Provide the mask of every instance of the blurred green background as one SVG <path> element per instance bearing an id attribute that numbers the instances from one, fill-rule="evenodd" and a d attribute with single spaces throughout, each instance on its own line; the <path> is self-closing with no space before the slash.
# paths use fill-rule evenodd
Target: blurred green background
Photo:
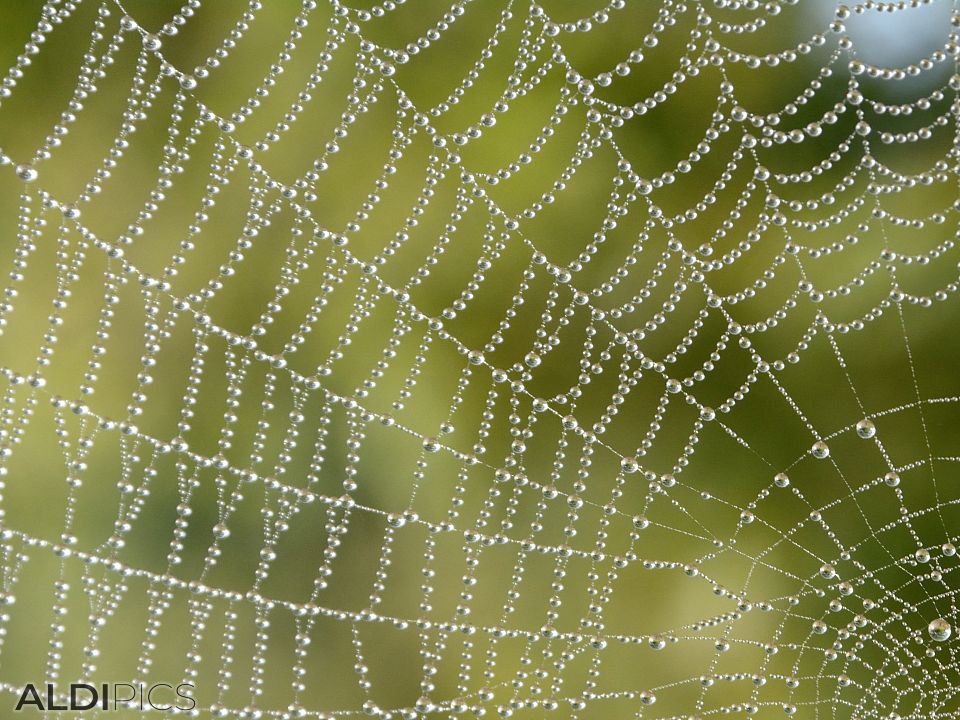
<path id="1" fill-rule="evenodd" d="M 889 297 L 892 277 L 911 297 L 930 297 L 956 279 L 956 139 L 952 59 L 908 81 L 859 77 L 863 96 L 894 106 L 947 89 L 910 114 L 861 104 L 873 158 L 899 174 L 932 178 L 907 184 L 856 167 L 865 152 L 848 92 L 847 54 L 830 59 L 847 37 L 865 61 L 892 66 L 917 61 L 947 42 L 952 4 L 943 1 L 903 12 L 854 15 L 834 33 L 832 3 L 702 4 L 714 22 L 698 26 L 697 3 L 628 2 L 586 32 L 562 31 L 517 67 L 518 49 L 542 33 L 543 21 L 525 3 L 473 0 L 440 36 L 385 79 L 370 59 L 423 38 L 448 10 L 444 3 L 420 0 L 360 23 L 361 31 L 329 47 L 335 10 L 321 2 L 285 60 L 280 57 L 301 4 L 266 1 L 227 57 L 182 98 L 180 118 L 171 118 L 180 86 L 148 52 L 142 85 L 133 82 L 143 42 L 136 31 L 121 32 L 118 6 L 86 0 L 55 27 L 0 106 L 0 148 L 15 164 L 30 161 L 70 102 L 97 17 L 105 24 L 99 54 L 117 31 L 124 40 L 32 184 L 0 171 L 0 254 L 5 268 L 23 255 L 17 235 L 28 207 L 29 253 L 5 319 L 0 365 L 24 376 L 35 372 L 41 347 L 50 346 L 44 389 L 5 382 L 2 436 L 6 462 L 4 589 L 16 597 L 3 622 L 0 681 L 13 688 L 57 674 L 58 680 L 195 682 L 199 702 L 280 715 L 292 701 L 297 633 L 308 635 L 300 702 L 311 713 L 359 716 L 366 701 L 395 718 L 425 695 L 447 715 L 453 700 L 489 717 L 519 698 L 512 717 L 653 718 L 744 714 L 780 718 L 789 702 L 801 717 L 953 717 L 958 669 L 953 643 L 930 643 L 925 626 L 939 616 L 955 622 L 956 561 L 938 550 L 957 532 L 957 300 L 890 303 L 860 331 L 827 333 L 816 317 L 851 324 Z M 649 196 L 665 217 L 681 215 L 713 188 L 745 132 L 719 88 L 726 76 L 742 106 L 762 117 L 800 97 L 828 61 L 812 99 L 782 119 L 777 129 L 803 128 L 840 104 L 845 109 L 820 135 L 755 151 L 773 173 L 803 173 L 848 141 L 850 150 L 807 183 L 769 183 L 782 200 L 806 203 L 852 177 L 830 206 L 782 210 L 788 219 L 825 220 L 859 196 L 867 199 L 847 217 L 817 230 L 768 226 L 736 260 L 708 272 L 707 285 L 723 296 L 754 286 L 756 295 L 715 310 L 670 241 L 709 263 L 739 248 L 765 211 L 763 186 L 742 197 L 756 165 L 749 152 L 699 218 L 666 227 L 617 175 L 621 155 L 643 179 L 671 170 L 701 143 L 716 111 L 730 124 L 691 171 Z M 209 598 L 201 628 L 190 618 L 203 596 L 175 587 L 144 656 L 149 608 L 160 583 L 55 554 L 70 506 L 75 549 L 140 570 L 276 600 L 258 639 L 253 602 Z M 734 62 L 702 68 L 653 109 L 625 120 L 604 140 L 588 109 L 642 103 L 705 53 L 711 36 L 733 51 L 761 55 L 796 46 L 821 31 L 825 41 L 797 61 L 752 69 Z M 242 19 L 244 3 L 207 0 L 174 35 L 161 33 L 165 60 L 184 72 L 206 61 Z M 0 4 L 0 66 L 13 66 L 41 15 L 41 2 Z M 458 98 L 429 121 L 439 134 L 461 133 L 492 112 L 498 121 L 464 146 L 454 166 L 399 101 L 398 86 L 422 112 Z M 283 603 L 308 603 L 318 574 L 327 576 L 311 601 L 327 610 L 376 613 L 410 622 L 408 627 L 320 615 L 306 631 Z M 188 298 L 218 326 L 287 359 L 280 370 L 177 311 L 174 298 Z M 180 437 L 194 455 L 155 452 L 153 444 L 70 411 L 85 384 L 94 390 L 83 402 L 99 417 L 130 422 L 161 445 Z M 629 75 L 586 96 L 571 81 L 557 50 L 585 78 L 608 72 L 639 48 L 645 56 Z M 221 455 L 232 468 L 334 499 L 353 481 L 353 509 L 304 498 L 199 461 Z M 226 119 L 246 104 L 278 61 L 284 68 L 250 116 L 228 132 L 201 118 L 198 102 Z M 142 28 L 158 33 L 181 6 L 165 0 L 129 0 L 124 7 Z M 111 167 L 103 164 L 119 133 L 133 88 L 145 93 L 161 80 Z M 591 0 L 549 0 L 541 7 L 561 25 L 605 10 Z M 816 301 L 796 290 L 803 279 L 824 290 L 848 283 L 873 261 L 876 267 L 853 292 Z M 756 362 L 739 337 L 770 363 L 806 342 L 799 361 L 747 382 Z M 913 131 L 947 115 L 923 142 L 883 144 L 879 134 Z M 556 187 L 585 131 L 598 140 L 561 189 Z M 592 428 L 613 407 L 594 444 L 562 427 L 566 413 Z M 492 108 L 508 87 L 521 87 L 543 67 L 539 81 L 500 114 Z M 546 127 L 552 129 L 541 150 L 495 183 L 484 179 L 517 162 Z M 706 362 L 714 366 L 683 395 L 665 394 L 665 377 L 694 378 Z M 293 380 L 291 370 L 360 405 L 330 401 Z M 532 261 L 535 247 L 560 269 L 580 261 L 567 283 Z M 297 191 L 305 222 L 260 171 Z M 204 570 L 218 522 L 230 527 L 215 564 Z M 585 640 L 543 638 L 552 595 L 558 608 L 552 627 Z M 61 630 L 53 633 L 55 582 L 66 582 Z M 621 475 L 620 458 L 641 451 L 644 473 Z M 860 440 L 853 426 L 867 415 L 877 424 L 876 440 Z M 313 231 L 313 224 L 349 236 L 348 252 Z M 408 512 L 444 531 L 413 521 L 389 530 L 387 514 Z M 460 87 L 496 31 L 498 39 L 471 84 Z M 42 202 L 41 192 L 82 212 L 76 221 Z M 523 358 L 554 337 L 557 345 L 532 369 Z M 523 541 L 575 550 L 573 557 L 522 549 Z M 888 218 L 874 218 L 870 182 L 897 189 L 876 195 Z M 718 409 L 739 394 L 731 410 L 701 423 L 697 404 Z M 224 683 L 224 633 L 232 616 L 230 681 Z M 50 324 L 58 283 L 67 283 L 71 296 Z M 442 630 L 446 621 L 486 628 L 473 635 Z M 527 476 L 529 484 L 495 481 L 498 468 Z M 389 156 L 397 128 L 410 138 L 397 159 Z M 487 199 L 521 224 L 506 232 Z M 505 368 L 522 386 L 494 382 L 490 368 Z M 829 460 L 808 454 L 818 436 L 828 439 Z M 508 542 L 465 544 L 465 529 Z M 204 211 L 212 171 L 227 176 Z M 409 292 L 409 304 L 380 292 L 378 282 Z M 545 193 L 555 196 L 530 220 L 522 214 Z M 165 161 L 172 185 L 151 199 Z M 237 241 L 268 215 L 239 258 Z M 168 560 L 177 528 L 184 531 L 176 565 Z M 469 365 L 465 352 L 487 346 L 482 365 Z M 896 490 L 879 480 L 894 466 L 902 478 Z M 242 495 L 225 521 L 223 503 L 237 487 Z M 422 438 L 440 437 L 442 452 L 425 453 Z M 740 33 L 725 25 L 760 21 L 757 32 Z M 164 290 L 140 284 L 143 274 L 170 282 Z M 411 311 L 444 320 L 445 335 Z M 819 577 L 823 562 L 835 564 L 839 579 Z M 252 162 L 236 153 L 266 140 Z M 319 64 L 323 82 L 300 96 Z M 628 349 L 616 337 L 647 329 Z M 589 307 L 575 303 L 574 289 L 592 293 Z M 790 489 L 772 486 L 780 471 L 790 474 Z M 329 150 L 346 112 L 348 133 Z M 757 328 L 787 303 L 785 319 Z M 810 633 L 818 617 L 830 626 L 824 636 Z M 637 533 L 631 519 L 640 513 L 651 525 Z M 788 239 L 803 247 L 796 257 L 783 254 Z M 640 704 L 640 691 L 656 693 L 656 705 Z M 100 192 L 86 189 L 107 166 Z M 665 367 L 644 367 L 634 349 Z M 493 641 L 497 626 L 520 633 Z M 617 220 L 601 227 L 613 201 Z M 644 40 L 660 22 L 655 48 Z M 855 588 L 841 599 L 839 578 Z M 259 671 L 262 696 L 249 691 Z M 585 641 L 609 636 L 602 650 Z"/>

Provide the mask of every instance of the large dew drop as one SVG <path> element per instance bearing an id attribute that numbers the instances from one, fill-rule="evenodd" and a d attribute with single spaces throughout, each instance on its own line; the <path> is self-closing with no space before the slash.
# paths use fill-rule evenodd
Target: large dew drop
<path id="1" fill-rule="evenodd" d="M 952 633 L 952 628 L 949 622 L 942 618 L 937 618 L 929 623 L 928 628 L 928 632 L 931 638 L 937 642 L 943 642 L 949 639 Z"/>

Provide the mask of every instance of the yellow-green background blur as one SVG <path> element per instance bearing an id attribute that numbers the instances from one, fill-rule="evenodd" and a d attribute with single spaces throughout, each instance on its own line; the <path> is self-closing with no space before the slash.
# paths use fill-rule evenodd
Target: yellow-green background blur
<path id="1" fill-rule="evenodd" d="M 715 596 L 708 581 L 634 563 L 620 573 L 602 617 L 608 633 L 683 637 L 663 650 L 613 643 L 601 653 L 599 693 L 668 687 L 643 717 L 690 716 L 705 673 L 764 673 L 805 677 L 793 697 L 801 717 L 848 717 L 872 680 L 896 673 L 893 656 L 909 670 L 890 687 L 957 685 L 957 669 L 946 645 L 929 659 L 908 632 L 950 612 L 956 577 L 943 561 L 943 583 L 914 579 L 931 568 L 909 561 L 916 549 L 956 540 L 958 417 L 955 401 L 917 405 L 914 400 L 960 396 L 957 299 L 928 308 L 891 306 L 864 331 L 835 336 L 849 369 L 849 382 L 823 332 L 776 379 L 819 434 L 830 436 L 831 461 L 804 456 L 815 439 L 770 379 L 762 377 L 732 412 L 705 426 L 676 488 L 653 502 L 636 551 L 640 558 L 686 563 L 714 552 L 709 536 L 736 543 L 700 566 L 703 573 L 755 602 L 803 592 L 806 582 L 828 590 L 822 599 L 808 594 L 790 617 L 753 610 L 731 625 L 729 653 L 717 654 L 712 643 L 728 626 L 691 630 L 688 624 L 736 610 L 734 601 Z M 39 401 L 9 459 L 3 507 L 8 528 L 58 543 L 68 496 L 51 395 L 77 400 L 103 302 L 105 272 L 123 268 L 91 246 L 77 275 L 40 394 L 21 384 L 5 395 L 14 427 L 30 396 Z M 10 167 L 0 168 L 0 261 L 8 269 L 16 255 L 19 194 L 45 190 L 64 204 L 77 199 L 114 142 L 128 97 L 140 38 L 127 32 L 125 42 L 35 183 L 25 187 Z M 526 151 L 557 104 L 567 71 L 557 66 L 462 152 L 462 167 L 449 170 L 402 248 L 377 270 L 385 282 L 402 287 L 431 252 L 453 211 L 461 169 L 492 173 Z M 588 33 L 559 34 L 567 59 L 586 77 L 608 70 L 641 46 L 647 59 L 596 95 L 630 105 L 669 83 L 694 27 L 694 12 L 681 13 L 654 49 L 642 46 L 661 3 L 632 0 Z M 15 163 L 27 161 L 55 125 L 71 94 L 99 3 L 87 0 L 46 41 L 0 109 L 0 147 Z M 385 164 L 396 119 L 397 93 L 388 86 L 351 127 L 308 204 L 316 222 L 338 232 L 354 218 Z M 81 224 L 109 244 L 128 231 L 156 182 L 177 81 L 168 77 L 99 194 L 82 206 Z M 708 66 L 659 107 L 615 130 L 617 145 L 643 178 L 668 170 L 695 148 L 716 109 L 720 71 Z M 392 412 L 427 326 L 414 322 L 364 406 L 424 436 L 437 435 L 467 361 L 452 343 L 434 338 L 404 409 Z M 521 223 L 522 234 L 557 264 L 573 262 L 600 227 L 617 165 L 610 144 L 602 144 L 536 219 Z M 30 557 L 15 588 L 0 657 L 0 682 L 44 682 L 59 561 L 49 549 L 21 548 Z M 474 65 L 506 6 L 502 0 L 475 0 L 441 38 L 396 71 L 394 78 L 420 109 L 441 103 Z M 285 184 L 312 168 L 345 110 L 360 40 L 349 34 L 288 133 L 256 161 Z M 250 97 L 281 50 L 300 3 L 266 0 L 246 36 L 192 94 L 225 117 Z M 220 327 L 246 335 L 273 297 L 295 219 L 288 207 L 275 215 L 205 310 Z M 125 260 L 150 275 L 166 266 L 198 210 L 218 129 L 206 123 L 161 207 L 125 250 Z M 54 296 L 58 211 L 52 210 L 31 254 L 0 344 L 0 366 L 33 373 Z M 421 445 L 417 437 L 375 422 L 364 426 L 353 498 L 366 507 L 401 513 L 409 504 Z M 143 352 L 144 296 L 133 275 L 125 275 L 89 408 L 103 417 L 124 420 Z M 832 628 L 846 626 L 864 596 L 882 601 L 881 586 L 896 591 L 877 616 L 905 613 L 850 663 L 822 659 L 836 635 L 810 636 L 810 625 L 834 595 L 815 573 L 843 547 L 857 547 L 853 561 L 837 563 L 842 578 L 867 578 L 841 612 L 826 617 Z M 303 705 L 310 710 L 358 713 L 362 703 L 348 622 L 318 618 L 311 634 Z M 895 64 L 917 60 L 947 39 L 949 2 L 910 13 L 849 20 L 849 32 L 868 61 Z M 244 160 L 221 192 L 170 292 L 184 298 L 215 276 L 243 229 L 251 176 Z M 885 248 L 913 256 L 955 237 L 956 214 L 944 224 L 906 230 L 875 221 L 857 244 L 819 258 L 800 253 L 809 280 L 826 289 L 848 281 Z M 415 136 L 348 249 L 371 261 L 403 227 L 436 151 L 423 132 Z M 355 510 L 318 604 L 357 612 L 367 607 L 384 538 L 385 516 Z M 373 698 L 384 709 L 411 706 L 420 696 L 419 632 L 360 623 Z M 114 530 L 121 468 L 119 432 L 98 433 L 76 496 L 76 548 L 94 552 Z M 481 200 L 464 213 L 429 275 L 410 290 L 412 303 L 432 317 L 451 305 L 477 268 L 488 214 Z M 174 439 L 194 350 L 191 317 L 182 314 L 161 346 L 138 428 L 157 439 Z M 269 598 L 306 602 L 326 543 L 326 508 L 315 502 L 294 515 L 261 592 Z M 532 253 L 514 232 L 468 306 L 445 326 L 469 348 L 481 348 L 498 328 Z M 117 557 L 127 566 L 163 574 L 179 501 L 175 454 L 160 458 L 146 504 Z M 517 213 L 550 189 L 572 155 L 587 118 L 579 100 L 529 166 L 487 190 L 506 213 Z M 830 4 L 803 0 L 779 14 L 706 6 L 717 24 L 764 16 L 768 25 L 756 34 L 717 34 L 729 48 L 760 54 L 794 46 L 828 27 Z M 321 2 L 270 95 L 233 136 L 251 147 L 282 118 L 319 60 L 332 12 Z M 890 293 L 887 263 L 849 296 L 816 304 L 804 296 L 777 327 L 751 337 L 764 358 L 784 358 L 821 310 L 838 322 L 856 319 Z M 755 70 L 727 63 L 741 105 L 758 114 L 773 113 L 802 93 L 838 45 L 830 33 L 824 44 L 796 63 Z M 907 117 L 867 113 L 875 157 L 901 173 L 926 172 L 955 145 L 954 119 L 923 143 L 884 146 L 876 135 L 918 128 L 949 109 L 954 92 Z M 148 582 L 135 578 L 100 634 L 96 682 L 130 681 L 145 637 Z M 248 484 L 208 584 L 241 592 L 250 589 L 263 541 L 263 485 Z M 473 87 L 434 124 L 446 134 L 474 125 L 507 86 L 528 6 L 516 1 L 505 31 Z M 334 393 L 351 396 L 379 360 L 393 327 L 397 302 L 374 294 L 377 303 L 323 383 Z M 240 1 L 207 0 L 176 36 L 164 38 L 163 53 L 177 68 L 195 67 L 217 47 L 245 9 Z M 397 533 L 379 613 L 418 618 L 426 528 L 410 523 Z M 350 265 L 288 366 L 307 376 L 326 363 L 352 313 L 362 274 Z M 211 336 L 188 442 L 196 453 L 214 456 L 226 406 L 225 343 Z M 509 385 L 501 385 L 482 465 L 469 468 L 456 528 L 472 528 L 509 450 Z M 482 550 L 469 622 L 490 627 L 499 624 L 519 546 L 508 544 Z M 646 370 L 601 439 L 624 455 L 639 448 L 663 392 L 663 377 Z M 304 319 L 329 259 L 343 268 L 343 254 L 324 240 L 259 345 L 276 354 Z M 551 398 L 576 382 L 589 314 L 579 306 L 556 349 L 531 374 L 530 393 Z M 288 612 L 272 612 L 260 708 L 280 711 L 289 703 L 295 627 Z M 689 208 L 712 186 L 741 140 L 735 126 L 690 173 L 651 197 L 669 216 Z M 553 281 L 538 265 L 523 304 L 487 363 L 508 369 L 528 353 Z M 191 637 L 187 594 L 178 590 L 164 616 L 148 681 L 180 682 Z M 649 214 L 639 199 L 571 284 L 586 291 L 599 286 L 621 267 Z M 81 562 L 67 560 L 61 683 L 77 679 L 92 610 L 82 593 Z M 214 469 L 200 470 L 177 577 L 196 578 L 217 518 Z M 402 47 L 434 25 L 446 9 L 443 2 L 411 0 L 387 17 L 363 24 L 363 36 L 385 47 Z M 465 570 L 462 532 L 437 534 L 432 621 L 453 620 Z M 774 172 L 800 172 L 823 160 L 854 128 L 850 109 L 819 137 L 757 151 Z M 445 521 L 462 464 L 443 452 L 428 456 L 411 508 L 431 522 Z M 506 627 L 538 632 L 545 621 L 554 556 L 533 553 Z M 590 551 L 618 469 L 616 454 L 596 450 L 573 548 Z M 669 473 L 690 437 L 697 410 L 672 397 L 644 466 Z M 784 231 L 773 227 L 736 263 L 708 277 L 714 291 L 730 294 L 752 283 L 784 248 Z M 593 359 L 606 369 L 585 387 L 575 414 L 592 426 L 610 403 L 623 347 L 600 359 L 614 333 L 599 322 Z M 706 303 L 702 287 L 691 282 L 665 325 L 639 344 L 646 356 L 661 359 L 681 341 Z M 947 181 L 881 196 L 881 205 L 894 215 L 917 219 L 953 205 L 958 191 L 953 171 Z M 230 458 L 237 468 L 247 465 L 268 366 L 255 360 L 244 383 Z M 444 445 L 470 453 L 491 379 L 487 366 L 475 368 Z M 781 679 L 757 689 L 746 679 L 710 688 L 700 713 L 755 697 L 762 717 L 781 717 L 787 691 Z M 719 407 L 743 382 L 753 363 L 733 339 L 708 379 L 693 390 L 704 405 Z M 693 252 L 711 237 L 754 171 L 747 157 L 709 212 L 673 232 Z M 945 502 L 942 512 L 921 512 L 905 527 L 896 493 L 882 484 L 851 494 L 889 470 L 876 444 L 857 439 L 851 427 L 863 416 L 849 383 L 875 420 L 885 451 L 902 473 L 903 506 L 917 512 Z M 317 493 L 342 495 L 351 416 L 334 405 Z M 0 2 L 0 67 L 13 64 L 41 12 L 40 2 Z M 797 287 L 800 271 L 791 259 L 755 298 L 727 309 L 744 326 L 771 315 Z M 957 250 L 949 249 L 928 264 L 899 264 L 896 277 L 906 292 L 927 296 L 957 278 Z M 640 292 L 666 247 L 667 234 L 657 226 L 619 287 L 594 302 L 608 311 Z M 229 707 L 247 706 L 254 638 L 252 605 L 240 602 Z M 539 414 L 523 460 L 530 479 L 547 484 L 560 434 L 559 417 Z M 568 563 L 557 629 L 573 633 L 587 611 L 590 561 L 574 557 Z M 215 700 L 225 602 L 216 600 L 199 650 L 198 699 Z M 884 102 L 906 102 L 948 82 L 952 61 L 916 79 L 891 83 L 863 78 L 863 94 Z M 631 517 L 646 506 L 647 482 L 629 475 L 606 541 L 609 557 L 627 552 Z M 323 405 L 313 395 L 283 482 L 304 488 Z M 849 78 L 843 56 L 812 101 L 780 127 L 803 127 L 843 100 Z M 682 268 L 674 254 L 647 301 L 611 324 L 626 332 L 642 327 L 665 302 Z M 712 309 L 690 351 L 666 368 L 671 376 L 686 377 L 705 361 L 727 324 Z M 261 472 L 271 474 L 292 406 L 288 375 L 280 371 Z M 778 188 L 782 198 L 806 200 L 830 189 L 863 155 L 856 140 L 852 151 L 811 184 Z M 525 642 L 498 641 L 496 704 L 509 701 Z M 464 636 L 447 639 L 432 699 L 453 699 Z M 813 234 L 792 229 L 798 244 L 830 247 L 868 219 L 868 204 L 843 223 Z M 179 6 L 166 0 L 128 0 L 127 9 L 145 29 L 158 30 Z M 757 191 L 712 258 L 744 241 L 764 201 Z M 630 718 L 642 707 L 634 698 L 590 703 L 581 718 Z M 585 16 L 602 7 L 591 0 L 544 0 L 543 7 L 560 22 Z M 740 511 L 789 466 L 793 487 L 756 501 L 757 521 L 738 530 Z M 567 506 L 552 500 L 536 543 L 560 544 Z M 559 698 L 580 695 L 593 651 L 568 663 Z M 521 490 L 510 538 L 528 536 L 537 497 Z M 583 443 L 571 436 L 557 488 L 570 494 Z M 870 178 L 862 171 L 834 205 L 796 217 L 824 218 L 864 191 Z M 472 650 L 471 693 L 478 691 L 489 637 L 478 633 Z M 501 487 L 486 532 L 498 531 L 513 486 Z M 555 672 L 539 640 L 521 697 L 527 697 L 536 667 Z M 822 506 L 829 530 L 809 520 L 784 543 L 777 540 Z M 74 451 L 82 421 L 67 410 L 63 422 Z M 559 285 L 555 320 L 570 302 L 570 286 Z M 72 261 L 81 237 L 74 227 L 64 237 Z M 121 13 L 108 2 L 107 33 L 115 32 Z M 13 717 L 13 694 L 0 698 L 0 718 Z M 879 713 L 894 691 L 872 689 Z M 198 111 L 188 99 L 181 128 L 190 127 Z M 517 411 L 526 423 L 532 400 L 520 394 Z M 777 643 L 782 652 L 767 659 L 757 643 Z M 841 671 L 862 685 L 837 690 Z M 90 574 L 116 582 L 117 576 L 97 566 Z M 132 474 L 139 485 L 149 447 Z M 172 310 L 170 297 L 160 298 L 160 317 Z M 603 584 L 611 560 L 595 563 Z M 547 717 L 537 708 L 513 717 Z M 148 84 L 160 67 L 150 58 Z"/>

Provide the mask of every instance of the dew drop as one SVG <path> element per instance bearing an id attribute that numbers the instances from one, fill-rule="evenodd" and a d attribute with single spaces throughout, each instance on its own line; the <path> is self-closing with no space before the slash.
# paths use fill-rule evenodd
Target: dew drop
<path id="1" fill-rule="evenodd" d="M 938 618 L 930 622 L 927 629 L 930 636 L 935 642 L 943 642 L 949 639 L 952 633 L 952 627 L 944 618 Z"/>
<path id="2" fill-rule="evenodd" d="M 858 436 L 863 439 L 869 439 L 875 436 L 876 432 L 876 428 L 873 422 L 868 419 L 863 419 L 856 424 L 856 431 Z"/>
<path id="3" fill-rule="evenodd" d="M 639 464 L 636 458 L 631 456 L 621 458 L 621 468 L 623 472 L 629 474 L 636 473 L 639 468 Z"/>
<path id="4" fill-rule="evenodd" d="M 28 165 L 18 165 L 15 170 L 17 177 L 26 182 L 32 182 L 36 180 L 38 176 L 38 171 L 34 168 Z"/>

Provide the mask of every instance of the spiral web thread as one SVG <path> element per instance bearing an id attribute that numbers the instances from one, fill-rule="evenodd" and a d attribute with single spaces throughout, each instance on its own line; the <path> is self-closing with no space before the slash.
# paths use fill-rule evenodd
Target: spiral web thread
<path id="1" fill-rule="evenodd" d="M 233 113 L 204 88 L 231 67 L 234 48 L 258 33 L 265 7 L 253 0 L 210 57 L 188 73 L 172 48 L 202 8 L 191 0 L 153 28 L 124 3 L 51 1 L 2 85 L 2 115 L 40 57 L 63 33 L 85 36 L 75 93 L 38 149 L 0 138 L 8 202 L 19 192 L 9 288 L 3 302 L 4 460 L 2 687 L 14 698 L 24 682 L 117 681 L 194 683 L 200 717 L 709 717 L 733 713 L 764 717 L 945 718 L 958 716 L 956 650 L 931 631 L 955 625 L 956 462 L 946 432 L 959 397 L 950 370 L 955 296 L 958 132 L 957 15 L 947 2 L 843 5 L 795 46 L 757 55 L 738 48 L 799 12 L 794 2 L 672 2 L 642 6 L 647 26 L 631 26 L 632 49 L 602 73 L 579 69 L 565 47 L 625 22 L 633 4 L 620 0 L 572 20 L 548 5 L 503 2 L 469 74 L 440 104 L 422 103 L 403 81 L 430 70 L 430 53 L 490 1 L 417 7 L 418 40 L 390 48 L 370 38 L 405 5 L 388 1 L 365 10 L 308 0 L 290 14 L 275 58 L 250 98 Z M 647 115 L 667 115 L 690 83 L 707 81 L 716 100 L 707 127 L 666 171 L 644 166 L 623 145 Z M 915 64 L 886 68 L 864 59 L 846 27 L 874 15 L 899 17 L 944 7 L 940 46 Z M 371 174 L 340 152 L 368 115 L 386 109 L 374 176 L 344 214 L 322 204 L 326 173 Z M 95 117 L 112 142 L 91 173 L 77 165 L 48 173 L 114 73 L 122 75 L 124 112 Z M 522 149 L 500 168 L 477 170 L 466 158 L 538 92 L 553 110 L 514 133 Z M 755 75 L 780 66 L 807 72 L 799 96 L 775 110 L 753 109 L 741 93 Z M 161 159 L 135 210 L 102 207 L 116 169 L 132 156 Z M 296 99 L 252 134 L 285 71 L 306 54 L 314 67 Z M 250 256 L 269 258 L 255 275 L 273 289 L 245 327 L 228 312 L 249 280 Z M 332 106 L 333 128 L 282 162 L 273 159 L 299 122 Z M 624 105 L 613 91 L 652 67 L 669 67 L 666 83 Z M 412 188 L 389 233 L 363 234 L 396 188 Z M 550 213 L 591 227 L 556 240 L 537 235 L 537 219 Z M 599 168 L 603 210 L 570 190 L 587 167 Z M 481 85 L 486 109 L 461 125 L 445 121 Z M 150 228 L 164 213 L 183 218 L 171 253 Z M 550 152 L 566 156 L 543 186 L 528 174 Z M 223 206 L 240 222 L 228 232 L 208 229 Z M 201 183 L 178 196 L 185 166 L 200 167 Z M 144 524 L 152 556 L 129 554 Z M 142 138 L 149 122 L 161 123 L 160 148 Z M 513 51 L 504 80 L 486 66 Z M 422 146 L 426 166 L 416 173 L 403 162 Z M 335 72 L 348 73 L 344 94 L 325 88 Z M 130 224 L 114 234 L 94 224 L 112 217 Z M 901 172 L 895 161 L 912 157 L 926 168 Z M 422 292 L 448 273 L 460 285 Z M 118 407 L 109 397 L 110 385 L 128 392 Z"/>

